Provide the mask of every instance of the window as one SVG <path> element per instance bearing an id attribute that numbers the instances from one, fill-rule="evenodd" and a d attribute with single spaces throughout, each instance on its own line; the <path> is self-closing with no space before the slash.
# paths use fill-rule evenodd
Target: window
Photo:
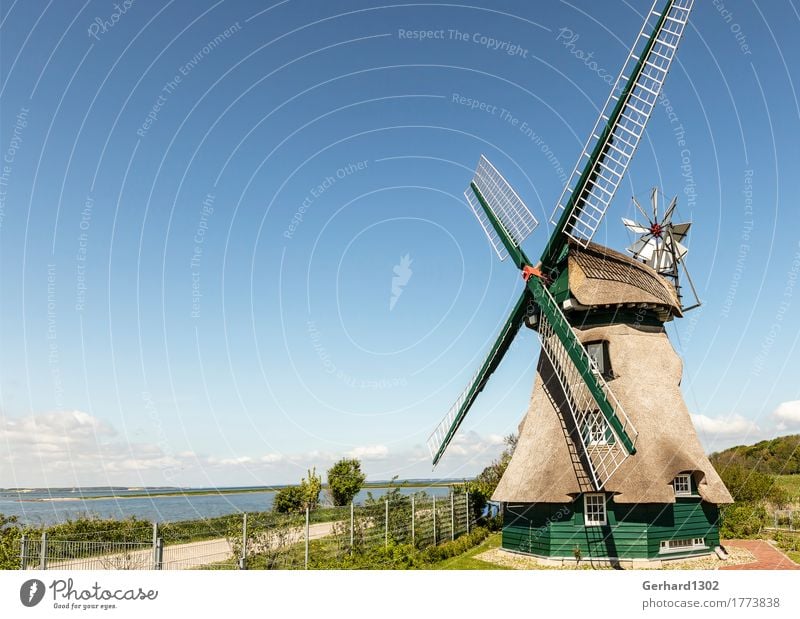
<path id="1" fill-rule="evenodd" d="M 605 377 L 612 377 L 613 375 L 611 371 L 610 363 L 608 355 L 607 342 L 605 341 L 587 343 L 585 346 L 587 353 L 597 369 L 598 373 Z"/>
<path id="2" fill-rule="evenodd" d="M 594 410 L 587 413 L 583 420 L 582 432 L 583 438 L 586 445 L 608 445 L 614 443 L 614 436 L 605 418 L 600 410 Z"/>
<path id="3" fill-rule="evenodd" d="M 678 474 L 673 481 L 674 490 L 676 496 L 684 496 L 692 494 L 691 483 L 691 474 Z"/>
<path id="4" fill-rule="evenodd" d="M 605 494 L 584 494 L 584 514 L 586 526 L 595 526 L 606 525 L 607 521 L 606 516 Z"/>
<path id="5" fill-rule="evenodd" d="M 663 553 L 676 552 L 706 548 L 706 546 L 704 538 L 693 538 L 687 539 L 664 540 L 660 542 L 660 552 Z"/>

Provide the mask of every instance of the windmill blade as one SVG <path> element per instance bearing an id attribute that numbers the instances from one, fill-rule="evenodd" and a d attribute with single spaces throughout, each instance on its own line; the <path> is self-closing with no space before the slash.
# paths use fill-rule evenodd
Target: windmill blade
<path id="1" fill-rule="evenodd" d="M 674 236 L 668 237 L 667 242 L 671 250 L 675 250 L 673 252 L 677 260 L 682 260 L 688 253 L 688 248 L 679 242 Z"/>
<path id="2" fill-rule="evenodd" d="M 655 237 L 648 238 L 644 237 L 635 242 L 628 250 L 636 259 L 648 262 L 652 259 L 653 254 L 658 248 Z"/>
<path id="3" fill-rule="evenodd" d="M 484 388 L 489 378 L 501 361 L 518 331 L 526 314 L 530 300 L 530 295 L 526 288 L 522 294 L 504 325 L 498 337 L 485 360 L 466 388 L 461 394 L 445 416 L 428 438 L 427 443 L 432 459 L 433 465 L 436 466 L 450 443 L 459 427 L 478 395 Z"/>
<path id="4" fill-rule="evenodd" d="M 622 218 L 622 221 L 626 228 L 632 232 L 638 234 L 645 234 L 649 233 L 650 229 L 639 224 L 632 220 L 626 218 Z"/>
<path id="5" fill-rule="evenodd" d="M 655 186 L 651 191 L 650 199 L 653 212 L 653 221 L 659 221 L 658 214 L 658 190 Z"/>
<path id="6" fill-rule="evenodd" d="M 673 271 L 675 262 L 677 257 L 673 252 L 666 242 L 662 240 L 653 253 L 651 258 L 647 264 L 659 273 L 670 273 Z"/>
<path id="7" fill-rule="evenodd" d="M 514 250 L 538 227 L 538 221 L 511 186 L 485 156 L 481 155 L 470 187 L 464 195 L 501 261 L 510 253 L 517 254 Z"/>
<path id="8" fill-rule="evenodd" d="M 671 224 L 671 218 L 674 212 L 677 205 L 677 196 L 675 196 L 670 203 L 664 215 L 663 220 L 661 223 L 665 226 Z"/>
<path id="9" fill-rule="evenodd" d="M 688 234 L 690 228 L 692 224 L 690 223 L 683 223 L 679 224 L 670 225 L 669 228 L 671 235 L 675 241 L 682 241 Z"/>
<path id="10" fill-rule="evenodd" d="M 591 240 L 597 230 L 635 152 L 653 110 L 688 20 L 693 0 L 667 0 L 661 11 L 655 10 L 664 0 L 655 0 L 610 95 L 551 217 L 556 229 L 541 260 L 546 268 L 554 264 L 566 240 L 554 238 L 563 234 L 585 247 Z"/>
<path id="11" fill-rule="evenodd" d="M 643 216 L 648 223 L 652 225 L 653 222 L 651 221 L 649 217 L 640 204 L 635 196 L 632 199 L 634 204 Z"/>
<path id="12" fill-rule="evenodd" d="M 565 402 L 573 421 L 588 464 L 595 489 L 599 491 L 624 461 L 635 452 L 635 442 L 638 434 L 617 399 L 591 359 L 549 291 L 537 277 L 528 279 L 528 287 L 541 311 L 538 329 L 542 347 L 551 363 L 565 396 Z M 608 426 L 602 429 L 612 437 L 600 445 L 592 439 L 592 433 L 583 430 L 596 422 L 598 411 Z"/>

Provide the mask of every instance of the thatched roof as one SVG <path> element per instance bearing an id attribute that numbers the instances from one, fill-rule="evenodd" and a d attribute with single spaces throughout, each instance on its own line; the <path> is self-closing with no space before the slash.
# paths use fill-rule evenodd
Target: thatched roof
<path id="1" fill-rule="evenodd" d="M 584 248 L 572 241 L 569 248 L 568 263 L 569 286 L 572 295 L 581 305 L 595 307 L 645 306 L 657 308 L 665 321 L 675 316 L 682 316 L 680 303 L 673 286 L 650 267 L 630 257 L 605 247 L 592 243 Z"/>
<path id="2" fill-rule="evenodd" d="M 639 434 L 636 445 L 637 453 L 627 459 L 607 482 L 603 490 L 614 493 L 616 503 L 670 503 L 676 500 L 671 482 L 680 472 L 692 472 L 699 486 L 699 492 L 704 500 L 717 504 L 733 502 L 730 495 L 702 449 L 680 391 L 682 365 L 662 328 L 617 324 L 576 330 L 581 341 L 607 340 L 610 361 L 615 377 L 609 384 Z M 577 437 L 566 435 L 562 421 L 570 413 L 560 410 L 563 405 L 558 399 L 557 380 L 545 355 L 541 355 L 529 410 L 520 427 L 520 437 L 513 457 L 493 497 L 496 501 L 529 503 L 538 502 L 570 502 L 580 492 L 591 491 L 586 473 L 576 456 L 581 450 Z"/>

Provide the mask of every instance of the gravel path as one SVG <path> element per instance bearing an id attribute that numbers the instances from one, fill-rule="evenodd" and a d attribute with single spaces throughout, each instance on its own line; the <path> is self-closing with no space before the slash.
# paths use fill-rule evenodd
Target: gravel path
<path id="1" fill-rule="evenodd" d="M 570 564 L 560 566 L 542 565 L 536 558 L 510 552 L 497 548 L 478 554 L 473 558 L 517 570 L 575 570 L 608 569 L 613 568 L 592 566 L 587 563 L 578 566 Z M 748 549 L 726 545 L 729 551 L 729 557 L 727 561 L 720 560 L 715 555 L 694 559 L 680 561 L 666 562 L 660 569 L 679 570 L 705 569 L 709 570 L 724 569 L 736 569 L 736 566 L 751 563 L 755 560 L 754 556 Z M 660 568 L 643 568 L 647 569 L 658 569 Z"/>
<path id="2" fill-rule="evenodd" d="M 229 541 L 225 538 L 164 546 L 162 569 L 176 570 L 191 569 L 215 563 L 235 561 Z M 62 561 L 50 561 L 47 569 L 80 570 L 110 570 L 152 569 L 153 561 L 153 553 L 152 546 L 144 549 Z M 329 522 L 309 525 L 309 540 L 320 539 L 331 534 L 336 523 Z M 39 567 L 37 563 L 30 568 Z"/>

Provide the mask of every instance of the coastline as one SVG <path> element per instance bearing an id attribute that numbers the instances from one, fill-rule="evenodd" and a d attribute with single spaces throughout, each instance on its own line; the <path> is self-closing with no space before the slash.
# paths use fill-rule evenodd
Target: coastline
<path id="1" fill-rule="evenodd" d="M 254 488 L 238 488 L 182 490 L 153 492 L 138 492 L 134 494 L 117 495 L 113 494 L 90 496 L 49 497 L 31 498 L 20 498 L 19 502 L 74 502 L 79 501 L 140 499 L 171 498 L 186 496 L 205 496 L 228 495 L 260 493 L 273 493 L 285 486 L 269 487 L 265 486 Z M 367 490 L 374 489 L 383 489 L 396 487 L 409 488 L 445 487 L 457 483 L 461 483 L 459 479 L 427 482 L 417 481 L 405 483 L 401 482 L 392 484 L 387 482 L 376 482 L 364 484 L 363 489 Z M 327 489 L 327 485 L 323 485 L 323 490 Z"/>

